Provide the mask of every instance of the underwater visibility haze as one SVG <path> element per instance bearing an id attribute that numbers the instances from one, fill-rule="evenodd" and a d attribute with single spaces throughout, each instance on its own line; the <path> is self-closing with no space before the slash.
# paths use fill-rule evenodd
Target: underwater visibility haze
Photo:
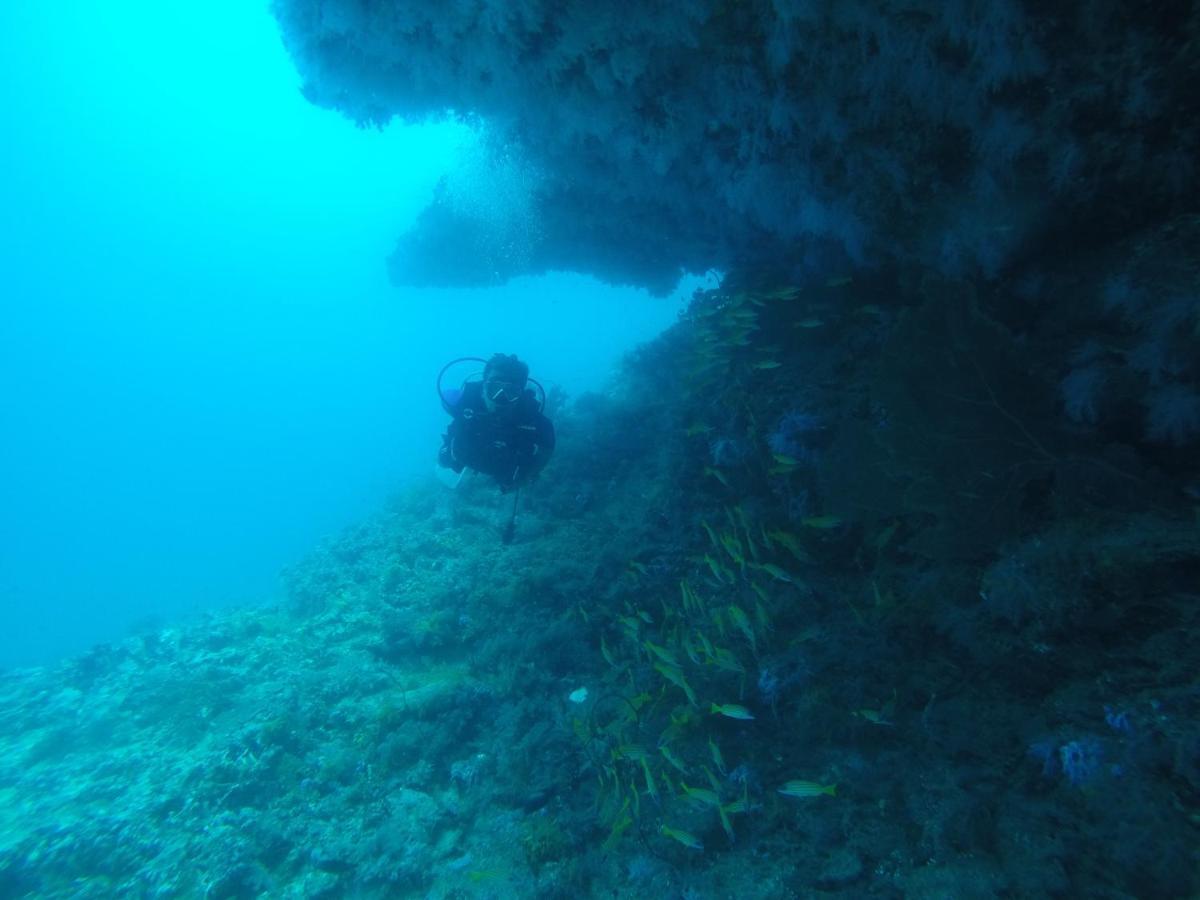
<path id="1" fill-rule="evenodd" d="M 275 0 L 271 6 L 98 4 L 0 11 L 3 329 L 0 340 L 0 897 L 853 898 L 1195 897 L 1200 888 L 1200 232 L 1200 12 L 1193 3 L 721 0 L 605 6 L 580 2 Z"/>
<path id="2" fill-rule="evenodd" d="M 265 4 L 210 6 L 202 17 L 153 4 L 71 2 L 51 14 L 20 3 L 3 14 L 3 203 L 0 214 L 4 325 L 0 332 L 0 381 L 4 386 L 0 448 L 0 667 L 39 663 L 212 607 L 278 596 L 278 571 L 328 534 L 372 510 L 400 482 L 432 468 L 444 416 L 433 391 L 437 369 L 450 358 L 516 346 L 537 365 L 544 380 L 573 393 L 602 385 L 622 352 L 674 320 L 678 306 L 656 302 L 634 288 L 608 288 L 584 276 L 558 274 L 485 290 L 400 291 L 388 283 L 385 259 L 395 238 L 430 201 L 436 180 L 449 171 L 481 210 L 499 210 L 508 201 L 484 180 L 471 127 L 450 121 L 369 130 L 307 103 Z"/>

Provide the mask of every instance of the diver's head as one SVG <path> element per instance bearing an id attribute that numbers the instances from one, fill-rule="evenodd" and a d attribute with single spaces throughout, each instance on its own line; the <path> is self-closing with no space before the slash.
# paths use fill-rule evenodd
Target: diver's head
<path id="1" fill-rule="evenodd" d="M 528 379 L 529 367 L 515 356 L 497 353 L 486 363 L 483 375 L 483 398 L 488 411 L 514 409 L 522 396 Z"/>

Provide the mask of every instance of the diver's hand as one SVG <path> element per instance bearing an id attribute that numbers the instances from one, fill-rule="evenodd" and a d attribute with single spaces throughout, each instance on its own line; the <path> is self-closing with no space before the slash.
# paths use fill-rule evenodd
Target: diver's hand
<path id="1" fill-rule="evenodd" d="M 438 458 L 438 466 L 450 469 L 457 473 L 461 473 L 464 466 L 455 460 L 450 448 L 446 445 L 439 449 Z"/>
<path id="2" fill-rule="evenodd" d="M 499 482 L 501 493 L 506 494 L 520 487 L 526 481 L 525 474 L 520 466 L 517 466 L 507 481 Z"/>

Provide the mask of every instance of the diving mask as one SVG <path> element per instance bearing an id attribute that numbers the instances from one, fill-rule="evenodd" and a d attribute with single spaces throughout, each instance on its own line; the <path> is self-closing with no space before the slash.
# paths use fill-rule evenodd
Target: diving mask
<path id="1" fill-rule="evenodd" d="M 495 379 L 484 382 L 484 392 L 487 399 L 494 404 L 512 404 L 519 400 L 523 391 L 523 386 L 515 383 Z"/>

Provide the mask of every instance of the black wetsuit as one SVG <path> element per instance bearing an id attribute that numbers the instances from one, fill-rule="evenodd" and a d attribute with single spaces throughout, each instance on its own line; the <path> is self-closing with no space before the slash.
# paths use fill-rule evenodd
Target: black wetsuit
<path id="1" fill-rule="evenodd" d="M 504 491 L 527 482 L 548 462 L 555 445 L 554 425 L 541 412 L 533 391 L 527 389 L 512 407 L 489 411 L 484 403 L 481 382 L 468 382 L 455 400 L 444 399 L 444 407 L 454 417 L 443 438 L 443 445 L 439 453 L 439 464 L 460 473 L 465 467 L 493 476 Z"/>

